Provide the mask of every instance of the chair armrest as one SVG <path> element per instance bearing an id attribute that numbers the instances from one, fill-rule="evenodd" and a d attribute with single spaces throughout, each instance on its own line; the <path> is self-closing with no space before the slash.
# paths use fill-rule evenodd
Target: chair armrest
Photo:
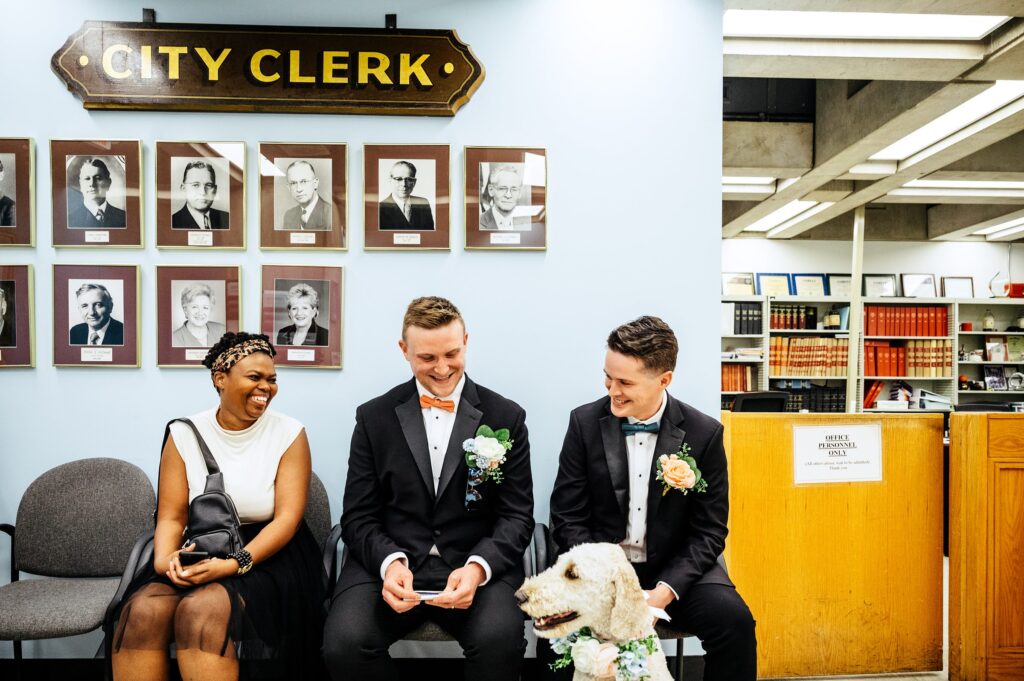
<path id="1" fill-rule="evenodd" d="M 15 526 L 3 522 L 0 526 L 0 531 L 1 531 L 9 535 L 11 547 L 10 554 L 10 580 L 12 583 L 18 581 L 18 571 L 15 558 Z"/>
<path id="2" fill-rule="evenodd" d="M 106 609 L 103 621 L 103 630 L 108 639 L 113 635 L 113 615 L 122 604 L 129 587 L 147 568 L 151 570 L 154 557 L 153 532 L 147 532 L 137 539 L 129 555 L 117 589 Z"/>
<path id="3" fill-rule="evenodd" d="M 323 566 L 328 579 L 327 588 L 327 597 L 331 598 L 337 579 L 339 570 L 343 562 L 344 554 L 340 563 L 338 559 L 338 546 L 341 539 L 342 529 L 340 524 L 335 524 L 332 528 L 324 542 L 322 552 Z"/>

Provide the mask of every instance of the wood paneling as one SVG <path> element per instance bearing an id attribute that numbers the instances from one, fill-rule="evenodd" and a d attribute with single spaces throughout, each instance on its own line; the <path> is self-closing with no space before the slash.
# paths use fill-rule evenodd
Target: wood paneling
<path id="1" fill-rule="evenodd" d="M 725 552 L 730 574 L 757 620 L 759 677 L 884 673 L 939 670 L 942 666 L 942 417 L 937 415 L 880 415 L 724 414 L 730 481 L 730 534 Z M 793 425 L 869 424 L 882 424 L 883 478 L 881 482 L 793 485 Z"/>

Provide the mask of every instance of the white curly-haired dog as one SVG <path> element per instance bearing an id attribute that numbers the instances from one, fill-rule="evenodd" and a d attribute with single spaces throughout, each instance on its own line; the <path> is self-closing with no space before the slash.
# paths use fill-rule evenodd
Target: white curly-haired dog
<path id="1" fill-rule="evenodd" d="M 587 626 L 601 642 L 617 643 L 654 634 L 652 615 L 637 577 L 620 546 L 609 543 L 591 543 L 578 545 L 560 557 L 554 565 L 540 574 L 526 580 L 516 596 L 522 610 L 534 620 L 534 632 L 541 638 L 560 638 Z M 657 642 L 656 651 L 648 657 L 649 678 L 655 681 L 671 680 L 662 646 Z M 576 669 L 573 681 L 589 681 L 599 678 Z"/>

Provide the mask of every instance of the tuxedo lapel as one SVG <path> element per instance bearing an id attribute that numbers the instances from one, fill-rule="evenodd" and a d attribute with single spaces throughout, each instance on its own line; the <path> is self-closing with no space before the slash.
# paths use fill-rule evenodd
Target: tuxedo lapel
<path id="1" fill-rule="evenodd" d="M 405 438 L 432 501 L 435 497 L 428 443 L 421 408 L 419 402 L 419 393 L 411 382 L 412 394 L 410 398 L 396 407 L 395 411 Z"/>
<path id="2" fill-rule="evenodd" d="M 609 413 L 600 420 L 602 437 L 606 461 L 616 499 L 622 514 L 626 515 L 628 500 L 628 465 L 625 438 L 621 430 L 620 419 Z"/>
<path id="3" fill-rule="evenodd" d="M 677 453 L 682 446 L 685 436 L 685 431 L 681 427 L 683 416 L 677 402 L 670 396 L 666 395 L 668 402 L 666 409 L 661 420 L 655 453 L 652 459 L 649 477 L 650 481 L 648 495 L 647 520 L 648 534 L 649 537 L 661 502 L 664 496 L 662 493 L 664 489 L 662 484 L 657 478 L 657 462 L 659 457 L 663 455 Z"/>
<path id="4" fill-rule="evenodd" d="M 478 409 L 479 399 L 475 384 L 467 376 L 460 402 L 457 409 L 455 420 L 443 463 L 435 501 L 441 499 L 448 485 L 461 465 L 465 465 L 462 444 L 465 440 L 474 437 L 481 421 L 483 416 L 482 412 Z M 492 426 L 498 428 L 503 427 L 501 424 Z"/>

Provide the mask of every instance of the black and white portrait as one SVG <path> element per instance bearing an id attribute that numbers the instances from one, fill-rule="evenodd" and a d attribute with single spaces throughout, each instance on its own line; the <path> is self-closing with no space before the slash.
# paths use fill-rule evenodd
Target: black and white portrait
<path id="1" fill-rule="evenodd" d="M 218 157 L 185 157 L 175 156 L 170 159 L 171 214 L 171 228 L 178 230 L 227 230 L 230 226 L 230 171 L 228 159 Z"/>
<path id="2" fill-rule="evenodd" d="M 530 204 L 530 186 L 526 163 L 508 162 L 483 162 L 479 164 L 480 188 L 480 211 L 479 228 L 484 231 L 530 231 L 532 218 L 537 212 Z"/>
<path id="3" fill-rule="evenodd" d="M 12 280 L 0 280 L 0 347 L 17 347 L 16 328 L 16 282 Z"/>
<path id="4" fill-rule="evenodd" d="M 68 313 L 69 345 L 124 346 L 124 314 L 117 306 L 118 301 L 124 301 L 124 282 L 120 280 L 97 280 L 69 279 L 68 284 L 69 308 Z"/>
<path id="5" fill-rule="evenodd" d="M 65 160 L 67 171 L 67 228 L 72 229 L 126 229 L 125 201 L 126 197 L 125 182 L 126 162 L 124 156 L 104 156 L 66 155 Z"/>
<path id="6" fill-rule="evenodd" d="M 431 231 L 435 229 L 436 180 L 436 161 L 432 159 L 391 159 L 381 158 L 378 162 L 379 230 Z"/>
<path id="7" fill-rule="evenodd" d="M 222 337 L 226 330 L 225 282 L 221 280 L 172 280 L 170 288 L 170 305 L 172 325 L 171 342 L 172 347 L 181 348 L 210 347 Z"/>
<path id="8" fill-rule="evenodd" d="M 276 279 L 274 285 L 275 301 L 274 327 L 276 331 L 276 344 L 287 346 L 329 346 L 329 311 L 322 326 L 318 320 L 320 309 L 330 311 L 330 282 L 325 280 L 310 280 Z"/>
<path id="9" fill-rule="evenodd" d="M 276 157 L 271 167 L 274 174 L 274 230 L 331 231 L 333 210 L 331 192 L 333 158 L 296 158 Z"/>
<path id="10" fill-rule="evenodd" d="M 12 153 L 0 153 L 0 228 L 11 228 L 16 227 L 16 174 L 16 155 Z"/>

